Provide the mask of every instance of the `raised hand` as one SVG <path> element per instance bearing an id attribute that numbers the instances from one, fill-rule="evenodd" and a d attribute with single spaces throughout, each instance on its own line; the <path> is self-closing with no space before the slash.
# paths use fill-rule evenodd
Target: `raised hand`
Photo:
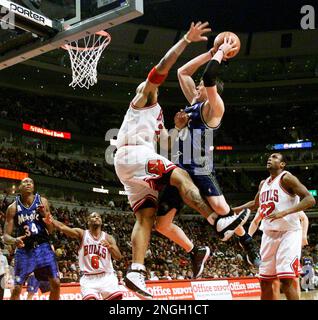
<path id="1" fill-rule="evenodd" d="M 100 241 L 100 244 L 105 247 L 109 249 L 111 246 L 111 244 L 109 243 L 110 242 L 104 239 Z"/>
<path id="2" fill-rule="evenodd" d="M 28 236 L 26 235 L 18 237 L 17 237 L 15 241 L 15 244 L 17 248 L 23 248 L 25 245 L 23 240 Z"/>
<path id="3" fill-rule="evenodd" d="M 224 41 L 224 42 L 219 48 L 219 50 L 222 50 L 224 54 L 223 59 L 224 60 L 225 60 L 231 57 L 231 53 L 237 50 L 238 49 L 236 41 L 231 37 L 227 38 L 225 36 Z"/>
<path id="4" fill-rule="evenodd" d="M 264 218 L 271 221 L 269 222 L 271 222 L 278 219 L 282 218 L 288 214 L 286 211 L 282 211 L 278 212 L 274 212 L 269 215 Z"/>
<path id="5" fill-rule="evenodd" d="M 179 112 L 177 112 L 174 118 L 175 127 L 179 130 L 183 129 L 187 124 L 188 122 L 189 117 L 188 117 L 187 113 L 182 110 Z"/>
<path id="6" fill-rule="evenodd" d="M 42 219 L 47 225 L 49 225 L 53 223 L 53 219 L 54 220 L 52 215 L 50 214 L 47 215 L 47 216 Z"/>
<path id="7" fill-rule="evenodd" d="M 196 23 L 192 22 L 189 30 L 186 35 L 186 38 L 191 42 L 195 42 L 206 41 L 209 39 L 205 36 L 202 35 L 204 34 L 211 31 L 211 28 L 208 28 L 209 24 L 208 22 L 201 23 L 203 22 L 200 21 Z"/>

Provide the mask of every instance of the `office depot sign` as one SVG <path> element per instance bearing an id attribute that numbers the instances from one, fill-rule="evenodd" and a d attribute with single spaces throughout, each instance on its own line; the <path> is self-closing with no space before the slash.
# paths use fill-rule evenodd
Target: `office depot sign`
<path id="1" fill-rule="evenodd" d="M 228 279 L 207 279 L 194 281 L 188 280 L 166 281 L 147 281 L 147 287 L 152 294 L 155 300 L 227 300 L 248 298 L 259 299 L 261 293 L 260 288 L 260 284 L 258 278 L 232 278 Z M 81 300 L 80 288 L 78 283 L 72 284 L 62 284 L 60 300 Z M 120 284 L 120 287 L 123 292 L 123 300 L 139 300 L 139 298 L 130 290 Z M 49 296 L 48 293 L 42 294 L 39 292 L 32 298 L 35 300 L 47 300 Z M 22 301 L 25 300 L 27 296 L 24 288 L 20 297 Z M 5 290 L 5 299 L 9 299 L 10 293 L 8 289 Z"/>

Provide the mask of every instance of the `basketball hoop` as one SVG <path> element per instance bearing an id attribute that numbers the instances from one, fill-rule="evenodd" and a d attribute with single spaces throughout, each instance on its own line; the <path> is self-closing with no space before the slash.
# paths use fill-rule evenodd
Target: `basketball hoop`
<path id="1" fill-rule="evenodd" d="M 104 31 L 100 31 L 90 35 L 82 39 L 83 45 L 79 46 L 79 40 L 72 41 L 68 44 L 63 45 L 62 48 L 68 51 L 70 57 L 72 70 L 72 82 L 68 85 L 74 88 L 77 86 L 89 89 L 89 87 L 97 83 L 97 65 L 102 53 L 109 44 L 111 42 L 111 38 L 110 34 Z"/>

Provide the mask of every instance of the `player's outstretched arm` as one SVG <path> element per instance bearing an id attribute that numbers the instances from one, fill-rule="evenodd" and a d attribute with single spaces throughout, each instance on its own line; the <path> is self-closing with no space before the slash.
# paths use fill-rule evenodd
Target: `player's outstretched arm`
<path id="1" fill-rule="evenodd" d="M 258 191 L 256 195 L 255 196 L 254 200 L 248 202 L 240 206 L 232 208 L 232 210 L 236 213 L 238 213 L 244 209 L 257 210 L 259 206 L 259 199 L 260 191 L 265 180 L 262 180 L 260 183 Z"/>
<path id="2" fill-rule="evenodd" d="M 102 240 L 101 243 L 104 246 L 109 250 L 113 259 L 118 260 L 122 259 L 122 255 L 119 248 L 118 247 L 116 243 L 116 241 L 114 237 L 108 234 L 106 240 Z"/>
<path id="3" fill-rule="evenodd" d="M 179 83 L 184 95 L 190 104 L 193 104 L 197 94 L 196 86 L 195 82 L 192 77 L 192 76 L 198 69 L 198 68 L 206 63 L 211 60 L 212 56 L 210 51 L 207 52 L 202 54 L 194 58 L 178 69 L 178 75 Z"/>
<path id="4" fill-rule="evenodd" d="M 258 212 L 256 213 L 254 218 L 250 224 L 248 231 L 248 234 L 252 237 L 257 230 L 262 219 L 262 215 L 261 217 L 260 211 L 256 211 Z"/>
<path id="5" fill-rule="evenodd" d="M 67 226 L 61 222 L 57 220 L 53 219 L 52 215 L 51 217 L 50 215 L 51 219 L 50 223 L 59 231 L 63 233 L 67 236 L 71 238 L 74 238 L 81 241 L 83 237 L 84 233 L 84 230 L 79 228 L 71 228 Z"/>
<path id="6" fill-rule="evenodd" d="M 173 46 L 164 56 L 160 61 L 149 73 L 146 81 L 139 85 L 136 92 L 136 95 L 132 101 L 133 105 L 137 108 L 142 108 L 147 105 L 147 102 L 151 101 L 151 95 L 154 95 L 157 88 L 163 83 L 167 76 L 171 68 L 188 45 L 192 42 L 207 41 L 207 37 L 202 35 L 212 30 L 208 26 L 208 22 L 203 23 L 199 22 L 195 23 L 192 22 L 191 26 L 186 35 Z"/>
<path id="7" fill-rule="evenodd" d="M 161 74 L 167 74 L 171 68 L 188 45 L 192 42 L 196 42 L 207 41 L 208 39 L 204 34 L 212 30 L 208 28 L 209 24 L 208 22 L 198 22 L 196 23 L 192 22 L 190 27 L 188 31 L 185 36 L 174 45 L 165 55 L 156 66 L 157 72 Z"/>
<path id="8" fill-rule="evenodd" d="M 43 221 L 46 222 L 46 218 L 50 216 L 51 215 L 48 200 L 46 198 L 42 197 L 41 198 L 41 205 L 37 208 L 39 212 L 44 219 Z M 46 224 L 46 227 L 48 231 L 51 235 L 52 232 L 53 234 L 54 228 L 51 224 Z"/>
<path id="9" fill-rule="evenodd" d="M 251 201 L 244 203 L 244 204 L 237 207 L 233 207 L 232 210 L 236 213 L 238 213 L 244 209 L 256 210 L 254 209 L 256 209 L 255 200 L 251 200 Z"/>

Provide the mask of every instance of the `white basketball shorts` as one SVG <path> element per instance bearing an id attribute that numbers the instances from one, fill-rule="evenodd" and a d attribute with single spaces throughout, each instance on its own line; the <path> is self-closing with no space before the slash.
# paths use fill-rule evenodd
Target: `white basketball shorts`
<path id="1" fill-rule="evenodd" d="M 261 258 L 261 263 L 259 269 L 259 276 L 261 280 L 273 280 L 277 278 L 291 278 L 298 277 L 299 273 L 299 267 L 301 252 L 302 230 L 292 230 L 290 231 L 264 231 L 262 237 L 260 252 Z"/>
<path id="2" fill-rule="evenodd" d="M 136 145 L 132 146 L 124 146 L 118 149 L 115 156 L 114 162 L 116 173 L 121 182 L 124 186 L 126 192 L 131 206 L 135 213 L 141 205 L 148 199 L 157 204 L 158 196 L 158 185 L 155 183 L 166 174 L 177 167 L 177 166 L 164 157 L 156 153 L 148 147 L 140 145 Z"/>
<path id="3" fill-rule="evenodd" d="M 101 273 L 103 274 L 91 275 L 83 275 L 80 280 L 81 293 L 83 300 L 93 299 L 100 300 L 107 300 L 122 299 L 123 294 L 119 287 L 117 277 L 112 273 Z"/>

